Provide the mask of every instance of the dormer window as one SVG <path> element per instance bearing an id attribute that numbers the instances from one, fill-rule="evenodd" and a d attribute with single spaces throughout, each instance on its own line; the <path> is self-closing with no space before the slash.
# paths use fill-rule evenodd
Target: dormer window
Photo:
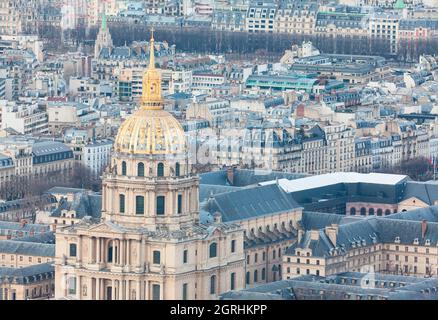
<path id="1" fill-rule="evenodd" d="M 398 235 L 395 239 L 395 243 L 400 243 L 400 238 Z"/>
<path id="2" fill-rule="evenodd" d="M 430 239 L 426 239 L 425 244 L 425 245 L 430 246 Z"/>
<path id="3" fill-rule="evenodd" d="M 417 245 L 419 244 L 419 239 L 417 238 L 414 239 L 414 244 Z"/>

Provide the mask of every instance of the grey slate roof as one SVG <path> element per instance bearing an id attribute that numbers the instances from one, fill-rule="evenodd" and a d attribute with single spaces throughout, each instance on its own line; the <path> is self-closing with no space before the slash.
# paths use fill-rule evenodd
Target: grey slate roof
<path id="1" fill-rule="evenodd" d="M 292 180 L 309 176 L 305 174 L 301 174 L 263 170 L 234 169 L 234 181 L 233 186 L 238 187 L 243 187 L 251 185 L 256 185 L 262 182 L 271 181 L 277 179 L 287 179 Z M 229 186 L 227 179 L 227 170 L 222 170 L 218 171 L 205 173 L 200 175 L 200 183 L 210 185 L 218 185 Z"/>
<path id="2" fill-rule="evenodd" d="M 16 238 L 13 240 L 18 241 L 31 242 L 45 244 L 55 244 L 55 236 L 54 232 L 45 232 L 47 233 L 37 234 L 36 234 L 32 236 L 27 236 L 20 238 Z"/>
<path id="3" fill-rule="evenodd" d="M 223 193 L 232 192 L 241 189 L 240 187 L 228 186 L 219 185 L 215 185 L 201 184 L 199 188 L 199 201 L 202 202 L 208 200 L 211 195 L 215 195 Z"/>
<path id="4" fill-rule="evenodd" d="M 60 194 L 77 193 L 81 193 L 86 191 L 86 189 L 76 188 L 64 187 L 60 187 L 56 186 L 46 191 L 46 193 L 51 194 Z"/>
<path id="5" fill-rule="evenodd" d="M 14 222 L 0 221 L 0 234 L 2 230 L 10 230 L 28 232 L 33 231 L 36 233 L 41 233 L 48 232 L 50 228 L 50 227 L 46 225 L 32 224 L 27 224 L 23 226 L 23 225 L 17 222 Z"/>
<path id="6" fill-rule="evenodd" d="M 0 243 L 0 253 L 37 256 L 50 257 L 55 257 L 55 244 L 48 244 L 29 242 L 10 240 L 2 240 Z"/>
<path id="7" fill-rule="evenodd" d="M 305 230 L 314 227 L 321 227 L 319 230 L 319 241 L 311 240 L 311 231 L 305 231 L 300 242 L 293 245 L 287 250 L 287 254 L 294 254 L 295 248 L 308 248 L 312 249 L 313 255 L 322 257 L 330 255 L 336 251 L 339 254 L 345 254 L 347 251 L 360 246 L 368 246 L 374 243 L 396 243 L 402 245 L 413 245 L 415 241 L 424 246 L 429 241 L 431 246 L 436 246 L 438 243 L 438 225 L 437 221 L 438 211 L 438 206 L 431 206 L 433 207 L 424 208 L 382 217 L 370 217 L 356 220 L 348 220 L 342 223 L 342 219 L 334 217 L 326 217 L 321 214 L 317 215 L 322 219 L 319 223 L 315 217 L 316 213 L 304 213 L 302 223 Z M 328 239 L 323 228 L 328 225 L 334 223 L 339 225 L 335 244 Z M 427 226 L 423 238 L 422 229 L 422 220 L 426 221 Z"/>
<path id="8" fill-rule="evenodd" d="M 412 197 L 415 197 L 419 199 L 429 205 L 433 205 L 436 200 L 438 200 L 438 184 L 420 182 L 408 181 L 405 190 L 404 199 L 408 199 Z"/>
<path id="9" fill-rule="evenodd" d="M 438 300 L 438 293 L 436 289 L 438 282 L 437 278 L 428 279 L 405 276 L 396 276 L 380 274 L 369 274 L 352 272 L 350 273 L 342 273 L 326 277 L 322 277 L 310 275 L 301 276 L 290 280 L 284 280 L 257 286 L 253 288 L 230 292 L 221 295 L 221 299 L 226 300 L 257 300 L 263 297 L 267 299 L 273 297 L 284 300 L 291 299 L 301 300 L 306 299 L 324 299 L 328 300 L 337 299 L 366 299 L 371 298 L 375 299 L 396 300 Z M 375 285 L 363 286 L 361 280 L 365 278 L 375 281 Z M 342 278 L 347 281 L 341 282 Z M 350 281 L 353 279 L 357 280 L 354 282 Z"/>
<path id="10" fill-rule="evenodd" d="M 33 144 L 32 147 L 32 151 L 35 156 L 49 155 L 55 153 L 72 151 L 68 146 L 63 143 L 55 141 L 46 141 L 42 142 L 38 142 Z"/>
<path id="11" fill-rule="evenodd" d="M 246 188 L 233 192 L 225 193 L 217 195 L 214 198 L 209 204 L 209 212 L 212 213 L 217 212 L 221 213 L 223 222 L 227 222 L 250 219 L 259 216 L 269 215 L 281 212 L 285 212 L 300 207 L 291 198 L 287 196 L 283 190 L 276 184 L 273 185 L 261 186 L 253 188 Z"/>
<path id="12" fill-rule="evenodd" d="M 327 213 L 317 212 L 304 211 L 302 217 L 301 224 L 304 230 L 318 230 L 326 226 L 330 226 L 332 224 L 343 224 L 353 222 L 358 220 L 362 218 L 351 216 L 347 216 L 336 214 L 331 214 Z"/>
<path id="13" fill-rule="evenodd" d="M 405 212 L 401 212 L 387 216 L 383 217 L 386 219 L 393 219 L 410 220 L 417 221 L 426 220 L 429 222 L 437 222 L 438 224 L 438 206 L 431 206 L 429 207 L 411 210 Z"/>
<path id="14" fill-rule="evenodd" d="M 42 279 L 50 278 L 54 278 L 54 266 L 50 263 L 43 263 L 21 268 L 14 268 L 0 267 L 0 283 L 9 281 L 13 281 L 19 283 L 30 283 L 35 282 Z"/>
<path id="15" fill-rule="evenodd" d="M 76 211 L 76 218 L 82 218 L 86 216 L 90 216 L 94 218 L 101 218 L 102 196 L 98 194 L 80 193 L 75 193 L 74 200 L 70 202 L 63 198 L 61 199 L 58 207 L 53 211 L 52 210 L 51 216 L 56 217 L 60 217 L 62 213 L 62 210 Z"/>

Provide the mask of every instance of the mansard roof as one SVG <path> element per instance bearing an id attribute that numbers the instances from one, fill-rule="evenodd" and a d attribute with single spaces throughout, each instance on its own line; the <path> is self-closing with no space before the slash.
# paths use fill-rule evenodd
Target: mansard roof
<path id="1" fill-rule="evenodd" d="M 341 221 L 344 219 L 329 214 L 330 217 L 322 219 L 326 221 L 319 224 L 312 222 L 312 217 L 305 213 L 303 219 L 304 234 L 300 242 L 295 244 L 288 249 L 286 253 L 294 254 L 296 248 L 307 249 L 311 249 L 314 256 L 326 257 L 337 254 L 344 254 L 348 251 L 356 248 L 368 246 L 375 244 L 387 244 L 410 245 L 434 246 L 438 245 L 438 206 L 431 206 L 433 207 L 424 208 L 382 217 L 373 217 L 363 218 L 348 223 Z M 336 243 L 332 243 L 327 237 L 324 228 L 329 225 L 329 221 L 338 225 L 338 230 L 336 238 Z M 312 239 L 312 230 L 306 229 L 306 226 L 311 227 L 320 226 L 318 240 Z"/>
<path id="2" fill-rule="evenodd" d="M 287 196 L 283 190 L 278 185 L 274 184 L 273 185 L 261 186 L 250 188 L 245 188 L 232 192 L 220 194 L 216 195 L 208 208 L 210 213 L 219 212 L 222 216 L 222 221 L 229 222 L 250 219 L 259 216 L 264 216 L 293 210 L 301 207 L 295 201 Z"/>
<path id="3" fill-rule="evenodd" d="M 45 279 L 52 278 L 54 277 L 54 267 L 52 263 L 43 263 L 21 268 L 14 268 L 0 267 L 0 283 L 11 281 L 22 284 L 30 283 Z"/>
<path id="4" fill-rule="evenodd" d="M 55 246 L 52 244 L 48 244 L 29 242 L 10 240 L 4 240 L 0 242 L 0 253 L 14 254 L 23 255 L 36 256 L 51 257 L 55 257 Z"/>

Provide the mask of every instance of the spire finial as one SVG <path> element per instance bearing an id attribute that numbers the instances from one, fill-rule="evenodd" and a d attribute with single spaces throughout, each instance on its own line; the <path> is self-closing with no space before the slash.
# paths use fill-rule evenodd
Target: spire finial
<path id="1" fill-rule="evenodd" d="M 151 28 L 151 32 L 150 47 L 150 62 L 149 67 L 150 69 L 154 69 L 155 68 L 154 51 L 154 28 Z"/>

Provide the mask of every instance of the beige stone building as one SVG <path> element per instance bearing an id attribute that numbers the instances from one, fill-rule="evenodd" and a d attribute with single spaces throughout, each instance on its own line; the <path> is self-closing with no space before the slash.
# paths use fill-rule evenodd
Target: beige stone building
<path id="1" fill-rule="evenodd" d="M 222 224 L 219 219 L 207 225 L 199 223 L 199 205 L 198 200 L 199 178 L 193 172 L 187 157 L 185 135 L 179 122 L 163 109 L 160 73 L 155 69 L 154 52 L 154 40 L 152 37 L 149 67 L 143 78 L 143 93 L 139 110 L 122 124 L 115 142 L 115 150 L 109 167 L 103 177 L 102 208 L 102 221 L 86 220 L 68 227 L 57 229 L 55 266 L 56 274 L 56 298 L 95 300 L 194 299 L 213 299 L 223 292 L 244 287 L 244 271 L 243 230 L 238 224 Z"/>
<path id="2" fill-rule="evenodd" d="M 328 224 L 323 228 L 315 228 L 299 232 L 297 245 L 292 246 L 283 257 L 283 271 L 285 278 L 290 279 L 302 275 L 313 275 L 326 276 L 341 272 L 353 271 L 366 272 L 375 272 L 429 277 L 438 274 L 438 267 L 436 239 L 436 230 L 437 224 L 433 218 L 430 223 L 421 218 L 427 215 L 436 216 L 436 207 L 414 210 L 408 219 L 404 218 L 410 213 L 399 213 L 400 218 L 393 219 L 381 218 L 375 218 L 361 219 L 355 222 L 344 222 L 332 224 Z"/>
<path id="3" fill-rule="evenodd" d="M 40 299 L 38 300 L 53 298 L 54 286 L 54 267 L 49 263 L 42 263 L 44 264 L 34 265 L 18 269 L 10 268 L 0 267 L 0 300 L 31 300 Z"/>
<path id="4" fill-rule="evenodd" d="M 53 244 L 34 243 L 22 241 L 8 240 L 0 241 L 0 267 L 21 268 L 37 264 L 52 262 L 54 258 L 55 248 Z"/>

